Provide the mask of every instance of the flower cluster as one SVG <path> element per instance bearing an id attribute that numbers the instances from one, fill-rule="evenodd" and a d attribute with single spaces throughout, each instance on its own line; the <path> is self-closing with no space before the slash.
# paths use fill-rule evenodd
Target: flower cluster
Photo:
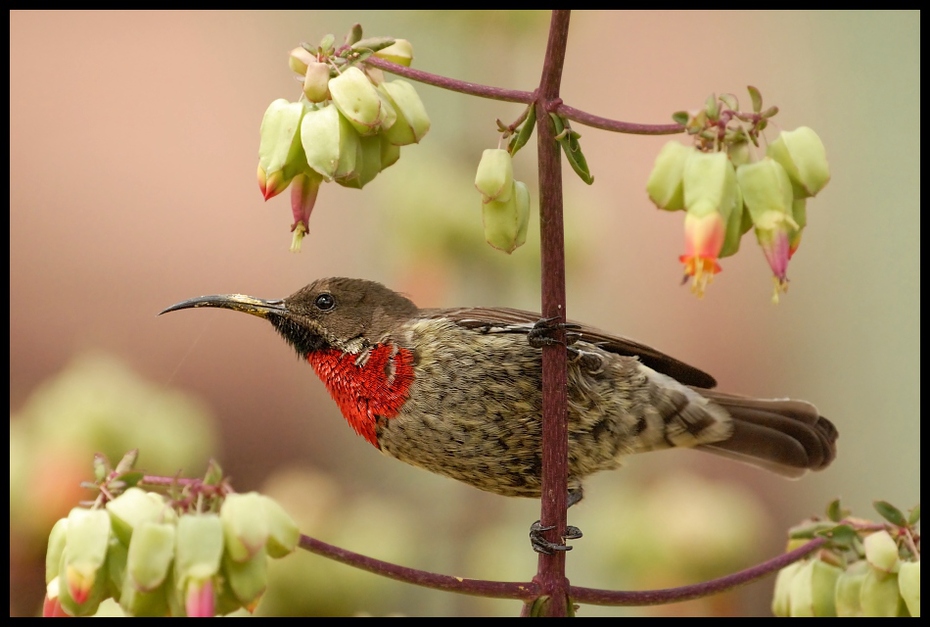
<path id="1" fill-rule="evenodd" d="M 341 48 L 335 49 L 333 35 L 328 35 L 317 48 L 305 45 L 292 51 L 289 58 L 290 67 L 302 78 L 302 94 L 298 102 L 276 99 L 266 110 L 261 124 L 258 173 L 259 186 L 266 200 L 280 193 L 292 183 L 293 239 L 292 250 L 298 251 L 321 183 L 333 181 L 346 187 L 361 188 L 399 159 L 401 146 L 417 143 L 428 133 L 430 122 L 423 104 L 412 84 L 403 80 L 385 81 L 380 70 L 363 66 L 362 61 L 372 54 L 408 67 L 412 59 L 412 47 L 406 40 L 381 38 L 361 39 L 361 29 L 356 24 Z"/>
<path id="2" fill-rule="evenodd" d="M 824 145 L 815 132 L 806 126 L 781 134 L 766 148 L 766 154 L 757 160 L 752 160 L 750 145 L 757 142 L 759 133 L 778 109 L 761 112 L 761 99 L 752 91 L 756 113 L 746 114 L 720 107 L 720 103 L 736 105 L 731 94 L 715 98 L 699 114 L 689 116 L 686 126 L 696 137 L 695 145 L 689 147 L 673 140 L 666 144 L 659 153 L 647 184 L 647 194 L 659 208 L 671 211 L 685 210 L 685 254 L 679 258 L 685 267 L 686 278 L 691 277 L 693 291 L 700 297 L 713 276 L 721 270 L 718 260 L 737 253 L 743 235 L 752 228 L 773 273 L 775 303 L 788 286 L 787 270 L 788 262 L 800 244 L 801 234 L 806 224 L 806 202 L 826 185 L 830 177 Z M 742 124 L 752 123 L 747 131 Z"/>
<path id="3" fill-rule="evenodd" d="M 830 542 L 813 556 L 791 564 L 780 571 L 776 580 L 772 608 L 774 615 L 782 616 L 920 616 L 920 574 L 919 537 L 913 529 L 919 519 L 919 507 L 915 508 L 907 519 L 895 508 L 884 502 L 877 502 L 876 507 L 891 524 L 879 525 L 851 518 L 833 521 L 811 521 L 795 529 L 789 547 L 807 542 L 810 538 L 820 536 L 831 538 Z"/>
<path id="4" fill-rule="evenodd" d="M 101 507 L 99 499 L 92 508 L 77 507 L 54 525 L 49 538 L 46 561 L 47 592 L 43 614 L 82 616 L 94 614 L 103 600 L 112 597 L 127 614 L 139 616 L 210 616 L 229 613 L 242 607 L 253 611 L 266 587 L 268 558 L 280 558 L 295 550 L 300 534 L 292 518 L 274 501 L 257 493 L 223 494 L 225 489 L 200 494 L 192 503 L 190 498 L 173 500 L 164 495 L 131 486 Z"/>

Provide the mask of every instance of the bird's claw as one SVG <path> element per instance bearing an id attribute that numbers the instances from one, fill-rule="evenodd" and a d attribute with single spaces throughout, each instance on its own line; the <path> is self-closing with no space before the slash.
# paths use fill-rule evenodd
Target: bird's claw
<path id="1" fill-rule="evenodd" d="M 542 554 L 551 555 L 556 551 L 570 551 L 573 547 L 568 545 L 547 541 L 542 534 L 555 528 L 554 526 L 542 526 L 540 521 L 536 521 L 531 525 L 529 534 L 531 545 L 534 551 Z M 562 541 L 578 539 L 583 535 L 579 528 L 572 526 L 566 526 L 565 534 L 561 536 Z"/>
<path id="2" fill-rule="evenodd" d="M 559 317 L 552 317 L 548 318 L 542 318 L 536 322 L 528 332 L 527 337 L 529 344 L 535 348 L 560 344 L 568 346 L 578 341 L 583 336 L 575 330 L 582 328 L 580 325 L 573 323 L 565 323 L 559 322 Z M 553 337 L 553 333 L 561 329 L 565 331 L 565 342 Z"/>

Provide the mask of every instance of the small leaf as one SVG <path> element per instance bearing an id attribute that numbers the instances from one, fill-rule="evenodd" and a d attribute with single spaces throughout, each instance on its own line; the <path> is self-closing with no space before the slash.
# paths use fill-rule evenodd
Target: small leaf
<path id="1" fill-rule="evenodd" d="M 889 522 L 897 526 L 902 527 L 907 526 L 907 521 L 901 511 L 889 503 L 888 502 L 879 500 L 874 502 L 873 505 L 878 513 Z"/>
<path id="2" fill-rule="evenodd" d="M 687 125 L 690 116 L 687 111 L 678 111 L 672 114 L 672 118 L 674 122 L 683 126 Z"/>
<path id="3" fill-rule="evenodd" d="M 508 149 L 512 156 L 516 154 L 528 141 L 534 132 L 536 123 L 536 117 L 535 104 L 530 104 L 527 112 L 526 119 L 512 139 L 509 145 Z"/>
<path id="4" fill-rule="evenodd" d="M 814 520 L 816 521 L 807 521 L 789 529 L 789 539 L 802 539 L 806 538 L 811 539 L 815 537 L 822 532 L 834 529 L 837 525 L 833 522 Z"/>
<path id="5" fill-rule="evenodd" d="M 715 121 L 719 118 L 719 107 L 717 99 L 715 94 L 711 94 L 707 99 L 705 105 L 705 110 L 709 119 Z"/>
<path id="6" fill-rule="evenodd" d="M 395 40 L 394 38 L 384 37 L 373 37 L 359 40 L 351 46 L 351 49 L 357 51 L 365 49 L 371 50 L 373 52 L 380 50 L 394 44 Z"/>
<path id="7" fill-rule="evenodd" d="M 102 482 L 109 473 L 110 469 L 109 461 L 106 456 L 101 453 L 95 453 L 93 461 L 93 468 L 96 482 Z"/>
<path id="8" fill-rule="evenodd" d="M 319 48 L 325 52 L 333 48 L 335 40 L 334 34 L 328 34 L 321 40 Z"/>
<path id="9" fill-rule="evenodd" d="M 727 93 L 719 96 L 720 101 L 721 101 L 730 109 L 734 111 L 739 111 L 739 105 L 737 97 L 733 94 Z"/>
<path id="10" fill-rule="evenodd" d="M 752 103 L 753 112 L 757 113 L 761 112 L 763 103 L 761 94 L 758 89 L 751 85 L 747 87 Z"/>
<path id="11" fill-rule="evenodd" d="M 771 106 L 763 112 L 762 111 L 761 116 L 766 119 L 776 116 L 780 109 L 776 106 Z"/>
<path id="12" fill-rule="evenodd" d="M 362 27 L 359 23 L 355 23 L 351 28 L 345 39 L 345 44 L 350 46 L 356 43 L 362 39 Z"/>
<path id="13" fill-rule="evenodd" d="M 829 519 L 835 522 L 841 521 L 849 512 L 845 513 L 841 506 L 840 499 L 836 498 L 828 504 L 826 512 Z"/>
<path id="14" fill-rule="evenodd" d="M 125 454 L 115 468 L 115 473 L 120 474 L 125 473 L 133 469 L 138 459 L 139 453 L 139 449 L 133 449 Z"/>
<path id="15" fill-rule="evenodd" d="M 838 525 L 833 529 L 819 534 L 830 538 L 837 547 L 852 549 L 855 545 L 855 541 L 859 538 L 856 532 L 851 525 Z"/>
<path id="16" fill-rule="evenodd" d="M 132 487 L 137 485 L 144 477 L 144 472 L 132 470 L 124 473 L 118 476 L 119 482 L 123 483 L 123 487 Z"/>
<path id="17" fill-rule="evenodd" d="M 912 508 L 909 513 L 908 520 L 909 525 L 915 525 L 920 519 L 920 506 L 919 504 Z"/>
<path id="18" fill-rule="evenodd" d="M 215 459 L 209 459 L 208 466 L 204 479 L 204 485 L 219 485 L 223 479 L 222 469 Z"/>

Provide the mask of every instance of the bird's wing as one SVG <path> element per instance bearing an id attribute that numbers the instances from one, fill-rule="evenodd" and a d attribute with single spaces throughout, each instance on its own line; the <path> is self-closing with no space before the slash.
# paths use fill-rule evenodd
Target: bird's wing
<path id="1" fill-rule="evenodd" d="M 577 334 L 576 339 L 593 344 L 609 352 L 637 358 L 646 366 L 673 378 L 686 385 L 702 388 L 712 388 L 716 386 L 715 378 L 705 372 L 667 355 L 653 348 L 630 339 L 610 334 L 585 324 L 569 321 L 572 326 L 569 331 Z M 440 309 L 425 310 L 421 313 L 430 318 L 446 318 L 463 327 L 490 333 L 528 333 L 542 317 L 537 313 L 508 308 L 493 308 L 474 307 L 472 308 Z"/>

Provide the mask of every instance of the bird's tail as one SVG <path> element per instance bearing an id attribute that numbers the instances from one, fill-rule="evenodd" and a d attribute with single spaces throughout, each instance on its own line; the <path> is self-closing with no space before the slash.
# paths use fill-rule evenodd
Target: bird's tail
<path id="1" fill-rule="evenodd" d="M 836 456 L 837 428 L 820 414 L 811 403 L 786 399 L 758 399 L 701 389 L 700 394 L 726 410 L 732 418 L 732 433 L 729 439 L 696 447 L 722 456 L 745 462 L 788 477 L 798 478 L 808 470 L 820 470 L 828 466 Z"/>

